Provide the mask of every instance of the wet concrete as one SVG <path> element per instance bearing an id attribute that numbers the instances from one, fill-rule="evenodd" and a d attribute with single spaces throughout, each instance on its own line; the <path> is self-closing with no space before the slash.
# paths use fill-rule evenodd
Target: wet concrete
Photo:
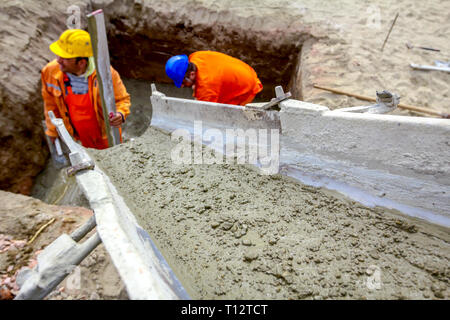
<path id="1" fill-rule="evenodd" d="M 250 167 L 242 165 L 174 165 L 169 156 L 176 143 L 170 140 L 170 136 L 155 128 L 149 128 L 141 137 L 107 150 L 91 152 L 97 163 L 110 177 L 143 227 L 147 230 L 192 298 L 199 299 L 440 299 L 449 297 L 449 248 L 450 230 L 380 208 L 371 209 L 327 191 L 303 185 L 292 179 L 279 175 L 263 176 Z"/>

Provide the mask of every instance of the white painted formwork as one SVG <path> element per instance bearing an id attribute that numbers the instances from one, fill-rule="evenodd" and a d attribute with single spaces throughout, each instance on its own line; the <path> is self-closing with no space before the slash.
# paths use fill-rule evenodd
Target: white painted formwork
<path id="1" fill-rule="evenodd" d="M 450 120 L 442 119 L 344 112 L 338 110 L 330 111 L 327 107 L 290 99 L 280 103 L 281 112 L 257 110 L 238 106 L 167 97 L 161 93 L 152 85 L 151 101 L 153 110 L 152 125 L 172 132 L 177 129 L 181 128 L 193 131 L 194 121 L 202 121 L 204 128 L 216 128 L 220 130 L 227 128 L 260 128 L 277 129 L 281 130 L 280 147 L 280 172 L 295 178 L 306 184 L 323 187 L 338 191 L 368 206 L 382 206 L 398 210 L 406 214 L 448 227 L 450 226 Z"/>
<path id="2" fill-rule="evenodd" d="M 152 116 L 151 125 L 161 128 L 170 132 L 176 129 L 182 128 L 191 129 L 194 121 L 202 121 L 206 127 L 217 128 L 221 129 L 226 128 L 240 128 L 244 129 L 248 128 L 263 129 L 280 129 L 280 124 L 279 113 L 275 111 L 249 110 L 240 106 L 208 102 L 186 99 L 167 97 L 164 93 L 158 92 L 154 84 L 152 84 L 152 94 L 151 98 L 152 110 Z"/>
<path id="3" fill-rule="evenodd" d="M 255 108 L 244 108 L 240 106 L 168 97 L 164 94 L 157 91 L 155 85 L 152 83 L 152 95 L 150 99 L 152 106 L 152 114 L 151 125 L 162 129 L 177 136 L 185 134 L 180 134 L 180 130 L 191 136 L 193 142 L 206 144 L 212 149 L 226 155 L 231 161 L 235 157 L 239 163 L 249 163 L 259 167 L 262 173 L 269 174 L 273 171 L 276 162 L 276 171 L 278 171 L 278 162 L 273 160 L 275 154 L 279 156 L 279 146 L 271 146 L 274 139 L 278 140 L 280 129 L 280 123 L 279 112 L 271 110 L 263 110 Z M 238 146 L 248 147 L 244 154 L 240 153 Z M 272 156 L 272 160 L 267 160 L 270 153 Z M 196 157 L 193 164 L 198 164 Z M 250 158 L 249 153 L 256 156 Z M 229 151 L 234 152 L 230 157 Z"/>
<path id="4" fill-rule="evenodd" d="M 69 157 L 72 166 L 67 170 L 68 174 L 75 174 L 77 184 L 83 192 L 94 212 L 95 220 L 93 225 L 91 220 L 77 230 L 70 236 L 63 234 L 50 245 L 46 247 L 38 259 L 38 264 L 32 269 L 25 270 L 18 275 L 18 280 L 21 290 L 15 299 L 42 299 L 52 290 L 102 241 L 120 275 L 126 287 L 130 299 L 165 299 L 189 299 L 189 296 L 146 231 L 140 227 L 132 213 L 106 174 L 96 166 L 84 148 L 73 141 L 61 119 L 56 118 L 50 110 L 49 115 L 59 134 L 70 151 Z M 98 232 L 82 243 L 78 243 L 95 225 Z"/>
<path id="5" fill-rule="evenodd" d="M 442 119 L 343 112 L 337 110 L 331 111 L 325 107 L 294 100 L 289 100 L 281 103 L 280 120 L 283 133 L 281 147 L 282 151 L 281 159 L 288 163 L 291 171 L 304 182 L 337 190 L 369 206 L 380 205 L 445 226 L 450 226 L 450 120 Z"/>
<path id="6" fill-rule="evenodd" d="M 146 231 L 140 227 L 134 216 L 105 173 L 97 167 L 93 170 L 85 170 L 76 175 L 77 182 L 90 204 L 95 213 L 97 231 L 118 272 L 126 287 L 130 299 L 137 300 L 159 300 L 190 299 L 187 293 Z"/>

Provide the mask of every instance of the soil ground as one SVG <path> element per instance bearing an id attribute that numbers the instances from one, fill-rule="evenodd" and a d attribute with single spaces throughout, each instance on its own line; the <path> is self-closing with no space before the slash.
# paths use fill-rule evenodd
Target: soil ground
<path id="1" fill-rule="evenodd" d="M 4 191 L 0 191 L 0 236 L 0 299 L 12 299 L 18 292 L 18 287 L 15 281 L 19 270 L 28 267 L 34 267 L 36 263 L 36 257 L 43 249 L 63 233 L 69 234 L 88 220 L 93 213 L 92 210 L 80 207 L 49 205 L 37 199 Z M 122 282 L 104 247 L 100 244 L 53 292 L 48 295 L 46 299 L 56 300 L 81 299 L 126 299 L 127 295 Z M 50 223 L 29 245 L 28 243 L 46 223 Z"/>

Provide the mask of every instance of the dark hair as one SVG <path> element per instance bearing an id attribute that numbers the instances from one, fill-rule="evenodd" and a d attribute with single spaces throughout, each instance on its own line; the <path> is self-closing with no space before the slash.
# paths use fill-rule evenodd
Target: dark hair
<path id="1" fill-rule="evenodd" d="M 191 72 L 196 72 L 197 70 L 197 68 L 195 64 L 191 62 L 188 63 L 188 67 L 186 73 L 187 74 L 189 74 Z"/>

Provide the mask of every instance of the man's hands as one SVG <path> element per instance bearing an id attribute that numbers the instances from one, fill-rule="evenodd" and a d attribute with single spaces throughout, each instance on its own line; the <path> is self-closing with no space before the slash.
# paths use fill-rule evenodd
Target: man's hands
<path id="1" fill-rule="evenodd" d="M 109 119 L 110 125 L 114 127 L 119 128 L 124 121 L 124 119 L 121 113 L 120 112 L 116 112 L 115 115 L 112 111 L 109 115 Z"/>

